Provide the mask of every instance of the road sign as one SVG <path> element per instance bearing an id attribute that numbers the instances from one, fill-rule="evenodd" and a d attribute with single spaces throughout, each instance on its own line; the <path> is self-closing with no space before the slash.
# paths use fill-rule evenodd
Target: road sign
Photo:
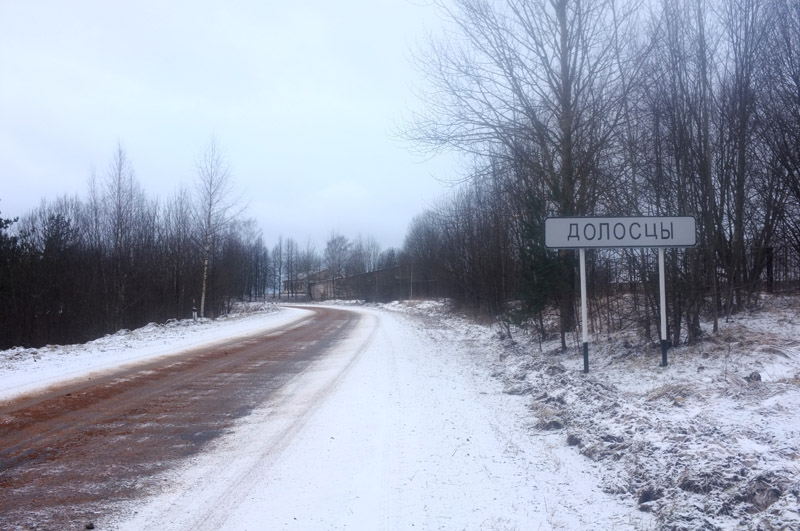
<path id="1" fill-rule="evenodd" d="M 696 223 L 694 217 L 566 217 L 562 218 L 545 218 L 545 244 L 547 248 L 566 249 L 579 249 L 582 332 L 584 367 L 584 372 L 589 372 L 589 367 L 586 284 L 586 262 L 585 249 L 590 248 L 633 248 L 658 247 L 662 367 L 667 365 L 667 341 L 664 248 L 671 247 L 692 247 L 696 245 Z"/>
<path id="2" fill-rule="evenodd" d="M 696 245 L 696 223 L 694 217 L 565 217 L 561 218 L 546 218 L 545 223 L 545 245 L 550 248 L 567 249 L 571 248 L 670 247 L 692 247 Z"/>

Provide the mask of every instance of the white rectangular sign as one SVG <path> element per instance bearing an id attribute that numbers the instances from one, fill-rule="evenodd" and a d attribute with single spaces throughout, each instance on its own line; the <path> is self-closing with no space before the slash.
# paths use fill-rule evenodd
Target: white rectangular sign
<path id="1" fill-rule="evenodd" d="M 626 247 L 691 247 L 696 245 L 696 223 L 694 217 L 565 217 L 563 218 L 546 218 L 545 223 L 545 245 L 549 248 L 603 248 Z"/>

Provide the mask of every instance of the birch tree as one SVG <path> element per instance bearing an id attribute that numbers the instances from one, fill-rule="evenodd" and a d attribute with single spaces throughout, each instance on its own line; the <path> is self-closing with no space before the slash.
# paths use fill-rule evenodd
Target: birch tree
<path id="1" fill-rule="evenodd" d="M 231 166 L 223 150 L 218 144 L 216 139 L 213 135 L 210 141 L 196 161 L 197 180 L 196 185 L 197 216 L 201 227 L 202 247 L 202 273 L 201 294 L 199 314 L 204 318 L 207 294 L 209 271 L 215 244 L 224 231 L 242 210 L 240 198 L 234 195 L 234 184 Z"/>

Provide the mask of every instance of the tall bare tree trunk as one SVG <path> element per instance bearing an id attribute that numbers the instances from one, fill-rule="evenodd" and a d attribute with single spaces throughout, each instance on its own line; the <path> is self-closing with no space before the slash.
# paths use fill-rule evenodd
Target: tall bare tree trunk
<path id="1" fill-rule="evenodd" d="M 201 288 L 200 317 L 204 317 L 208 290 L 209 269 L 217 237 L 227 228 L 241 211 L 239 199 L 232 197 L 233 189 L 233 183 L 230 165 L 223 152 L 217 144 L 216 139 L 212 136 L 211 140 L 197 161 L 196 165 L 198 176 L 196 187 L 198 202 L 198 212 L 203 230 L 203 268 Z"/>

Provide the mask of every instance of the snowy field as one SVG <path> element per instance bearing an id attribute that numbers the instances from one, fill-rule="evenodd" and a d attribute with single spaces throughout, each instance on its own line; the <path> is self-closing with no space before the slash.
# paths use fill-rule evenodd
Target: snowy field
<path id="1" fill-rule="evenodd" d="M 364 317 L 355 333 L 324 359 L 292 380 L 284 390 L 210 445 L 207 451 L 160 478 L 149 497 L 115 510 L 97 529 L 520 529 L 688 529 L 800 529 L 800 304 L 793 298 L 766 299 L 762 309 L 722 324 L 722 332 L 698 345 L 670 350 L 670 367 L 661 368 L 658 348 L 642 352 L 635 332 L 593 339 L 590 375 L 584 375 L 577 349 L 562 354 L 555 343 L 540 345 L 519 333 L 508 339 L 495 327 L 477 325 L 453 315 L 444 302 L 395 303 L 378 307 L 349 306 Z M 307 313 L 300 309 L 267 307 L 266 311 L 215 321 L 184 321 L 123 332 L 80 346 L 0 351 L 0 398 L 6 398 L 63 380 L 293 322 L 300 325 Z"/>

